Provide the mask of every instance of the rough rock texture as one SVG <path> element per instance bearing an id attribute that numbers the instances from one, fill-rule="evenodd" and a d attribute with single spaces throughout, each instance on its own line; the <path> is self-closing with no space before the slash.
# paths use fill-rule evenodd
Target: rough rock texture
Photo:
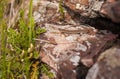
<path id="1" fill-rule="evenodd" d="M 118 0 L 107 0 L 106 3 L 104 3 L 100 12 L 107 16 L 107 17 L 112 19 L 112 21 L 119 23 L 120 23 L 120 1 Z"/>
<path id="2" fill-rule="evenodd" d="M 120 74 L 120 62 L 119 64 L 120 60 L 120 46 L 118 45 L 119 46 L 114 46 L 111 48 L 102 53 L 99 58 L 96 64 L 93 65 L 93 66 L 89 71 L 87 75 L 86 79 L 119 79 L 120 77 L 119 72 Z"/>
<path id="3" fill-rule="evenodd" d="M 48 22 L 46 23 L 60 24 L 67 24 L 65 23 L 70 24 L 74 24 L 72 25 L 80 24 L 78 22 L 80 21 L 74 20 L 73 16 L 72 18 L 71 15 L 63 8 L 64 15 L 62 15 L 61 11 L 60 13 L 59 2 L 52 0 L 53 1 L 45 0 L 40 0 L 42 1 L 37 2 L 39 1 L 35 1 L 34 6 L 35 4 L 34 11 L 34 16 L 36 23 L 40 26 L 44 26 L 45 23 Z M 74 15 L 72 12 L 70 13 L 73 15 Z"/>
<path id="4" fill-rule="evenodd" d="M 64 79 L 76 79 L 76 73 L 77 75 L 76 69 L 79 64 L 79 62 L 82 62 L 85 66 L 89 67 L 94 64 L 95 60 L 96 61 L 95 57 L 102 51 L 104 50 L 107 44 L 108 43 L 113 41 L 116 37 L 117 36 L 109 32 L 108 33 L 105 31 L 98 32 L 95 28 L 88 26 L 80 25 L 76 26 L 70 25 L 61 25 L 45 24 L 47 31 L 44 35 L 44 40 L 42 36 L 41 41 L 42 46 L 43 53 L 41 54 L 45 55 L 42 57 L 42 61 L 44 62 L 54 69 L 57 73 L 58 74 Z M 68 76 L 69 74 L 69 78 Z"/>
<path id="5" fill-rule="evenodd" d="M 76 12 L 80 13 L 80 15 L 85 16 L 92 18 L 96 17 L 98 15 L 98 11 L 99 12 L 101 8 L 103 3 L 104 3 L 104 0 L 63 0 L 64 4 L 71 9 Z"/>
<path id="6" fill-rule="evenodd" d="M 90 18 L 98 17 L 101 16 L 110 18 L 111 20 L 115 22 L 120 23 L 120 17 L 119 19 L 120 15 L 120 1 L 118 0 L 105 0 L 107 1 L 103 0 L 63 0 L 64 5 L 71 9 L 73 11 L 80 14 L 80 15 L 89 17 Z"/>
<path id="7" fill-rule="evenodd" d="M 99 12 L 102 5 L 104 1 L 100 0 L 101 1 L 92 0 L 86 1 L 88 0 L 73 0 L 75 1 L 69 0 L 63 0 L 63 1 L 65 5 L 62 6 L 65 8 L 62 8 L 64 13 L 64 17 L 62 14 L 59 7 L 60 3 L 58 1 L 60 0 L 41 0 L 37 2 L 38 1 L 34 2 L 35 7 L 34 8 L 34 15 L 35 21 L 37 25 L 37 28 L 42 27 L 42 28 L 46 28 L 46 33 L 42 34 L 40 37 L 40 39 L 34 39 L 38 41 L 37 43 L 40 43 L 41 47 L 41 52 L 40 54 L 42 62 L 43 62 L 50 66 L 52 70 L 54 70 L 55 79 L 85 79 L 86 74 L 88 69 L 95 63 L 99 55 L 107 48 L 108 48 L 113 45 L 115 38 L 116 40 L 117 34 L 113 34 L 113 33 L 107 30 L 101 30 L 97 29 L 92 26 L 87 25 L 83 24 L 77 19 L 80 16 L 74 17 L 72 16 L 77 15 L 73 12 L 79 13 L 83 16 L 91 17 L 93 18 L 97 13 L 95 12 Z M 66 10 L 66 6 L 71 9 L 70 11 Z M 98 8 L 96 4 L 100 4 Z M 81 6 L 82 8 L 84 10 L 81 10 Z M 96 21 L 97 20 L 93 21 L 96 22 Z"/>

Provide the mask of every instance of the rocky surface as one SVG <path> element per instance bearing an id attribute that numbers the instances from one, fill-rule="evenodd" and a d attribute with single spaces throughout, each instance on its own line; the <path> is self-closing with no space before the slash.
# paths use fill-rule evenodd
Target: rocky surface
<path id="1" fill-rule="evenodd" d="M 112 21 L 119 23 L 120 23 L 120 17 L 119 19 L 120 15 L 120 1 L 118 0 L 107 0 L 105 4 L 104 3 L 100 12 L 107 16 L 107 17 L 112 19 Z"/>
<path id="2" fill-rule="evenodd" d="M 119 64 L 120 60 L 120 46 L 119 45 L 115 45 L 117 46 L 114 46 L 111 48 L 102 53 L 99 58 L 97 62 L 98 63 L 95 63 L 92 67 L 92 69 L 91 67 L 87 75 L 86 79 L 119 79 L 120 77 L 119 72 L 120 74 L 120 62 Z"/>
<path id="3" fill-rule="evenodd" d="M 105 31 L 98 32 L 95 28 L 88 26 L 78 25 L 80 26 L 66 25 L 65 26 L 61 25 L 45 24 L 47 31 L 44 35 L 44 40 L 42 36 L 41 41 L 43 53 L 41 54 L 45 56 L 42 57 L 42 61 L 49 65 L 51 67 L 59 74 L 60 74 L 63 79 L 76 79 L 76 69 L 79 64 L 79 62 L 81 62 L 87 67 L 91 67 L 89 66 L 93 65 L 96 60 L 95 57 L 100 54 L 101 51 L 105 50 L 106 45 L 113 41 L 116 37 L 117 36 L 113 34 Z M 70 75 L 69 76 L 69 77 L 66 76 Z"/>
<path id="4" fill-rule="evenodd" d="M 103 0 L 73 0 L 75 1 L 71 0 L 63 0 L 63 1 L 65 5 L 66 6 L 73 10 L 74 11 L 79 13 L 80 15 L 85 16 L 92 18 L 93 18 L 98 16 L 98 12 L 99 12 L 102 6 L 105 1 Z"/>
<path id="5" fill-rule="evenodd" d="M 120 15 L 120 11 L 119 13 L 120 9 L 120 1 L 118 0 L 105 0 L 107 1 L 103 0 L 73 0 L 75 1 L 71 0 L 63 0 L 64 5 L 69 8 L 75 12 L 80 14 L 81 16 L 90 17 L 88 18 L 93 18 L 101 16 L 110 18 L 112 21 L 119 23 L 120 21 L 119 17 Z"/>
<path id="6" fill-rule="evenodd" d="M 46 29 L 46 33 L 42 34 L 40 37 L 40 39 L 36 39 L 41 46 L 41 56 L 42 62 L 43 62 L 50 66 L 50 67 L 53 71 L 55 76 L 55 79 L 86 79 L 84 78 L 88 79 L 97 79 L 97 76 L 96 78 L 90 77 L 93 75 L 90 75 L 97 72 L 91 72 L 94 70 L 90 69 L 88 74 L 87 77 L 86 76 L 87 73 L 89 68 L 95 64 L 95 63 L 100 61 L 104 62 L 101 60 L 97 61 L 100 54 L 108 48 L 111 47 L 118 36 L 118 34 L 114 34 L 110 31 L 106 30 L 101 30 L 94 27 L 94 26 L 98 26 L 103 23 L 99 23 L 96 25 L 90 25 L 82 23 L 83 21 L 87 21 L 83 19 L 85 18 L 77 19 L 82 16 L 89 17 L 84 19 L 87 19 L 92 18 L 100 16 L 105 15 L 104 17 L 108 15 L 109 11 L 107 14 L 107 7 L 105 10 L 105 6 L 102 10 L 101 8 L 106 4 L 106 2 L 110 2 L 111 0 L 106 1 L 100 0 L 73 0 L 75 1 L 69 0 L 63 0 L 63 4 L 60 3 L 59 0 L 41 0 L 39 1 L 35 0 L 34 3 L 34 16 L 37 27 L 37 28 L 41 27 Z M 102 64 L 100 68 L 108 66 Z M 93 20 L 92 23 L 97 23 L 97 20 Z M 107 17 L 112 19 L 114 19 L 109 16 Z M 107 75 L 107 72 L 103 74 Z M 108 26 L 108 22 L 106 26 Z M 113 0 L 113 1 L 117 2 L 114 0 Z M 115 25 L 110 25 L 113 26 Z M 115 58 L 114 56 L 113 59 Z"/>

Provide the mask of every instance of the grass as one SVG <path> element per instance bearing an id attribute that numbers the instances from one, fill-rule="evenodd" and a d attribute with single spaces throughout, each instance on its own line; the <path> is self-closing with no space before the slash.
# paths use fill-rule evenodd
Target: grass
<path id="1" fill-rule="evenodd" d="M 30 0 L 29 11 L 27 22 L 24 18 L 24 12 L 25 12 L 22 8 L 19 13 L 20 13 L 19 20 L 16 26 L 14 26 L 18 28 L 10 27 L 12 28 L 8 28 L 7 24 L 8 20 L 6 19 L 4 19 L 5 13 L 5 8 L 7 4 L 7 1 L 3 0 L 0 0 L 0 34 L 0 64 L 0 79 L 38 79 L 41 73 L 45 73 L 47 75 L 51 78 L 53 78 L 53 74 L 48 70 L 50 70 L 48 66 L 43 63 L 41 63 L 39 51 L 38 51 L 34 48 L 36 48 L 35 42 L 37 42 L 33 39 L 37 38 L 37 35 L 39 35 L 44 32 L 45 32 L 45 29 L 38 28 L 40 29 L 36 30 L 35 29 L 35 24 L 34 19 L 32 15 L 32 1 L 34 0 Z"/>
<path id="2" fill-rule="evenodd" d="M 65 14 L 64 9 L 62 5 L 63 0 L 60 0 L 59 5 L 60 18 L 60 20 L 64 20 L 64 18 Z"/>
<path id="3" fill-rule="evenodd" d="M 1 41 L 0 44 L 0 55 L 1 53 L 0 60 L 1 64 L 0 65 L 0 77 L 4 77 L 2 78 L 5 79 L 5 75 L 6 77 L 5 72 L 7 75 L 7 69 L 6 56 L 6 44 L 7 46 L 6 42 L 7 36 L 6 31 L 7 29 L 6 24 L 4 19 L 2 19 L 4 15 L 5 14 L 1 13 L 2 12 L 4 12 L 4 9 L 2 8 L 6 8 L 3 6 L 6 5 L 6 1 L 0 1 L 0 36 L 1 37 L 0 40 Z"/>

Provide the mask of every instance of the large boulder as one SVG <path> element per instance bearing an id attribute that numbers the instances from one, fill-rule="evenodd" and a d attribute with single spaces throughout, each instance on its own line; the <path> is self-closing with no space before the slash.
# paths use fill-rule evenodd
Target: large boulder
<path id="1" fill-rule="evenodd" d="M 81 65 L 79 64 L 80 62 L 85 66 L 89 68 L 91 66 L 95 63 L 97 56 L 99 56 L 100 53 L 106 49 L 106 47 L 110 47 L 108 46 L 113 44 L 112 43 L 116 37 L 117 36 L 109 32 L 105 31 L 96 31 L 98 30 L 90 26 L 78 25 L 79 26 L 67 25 L 61 25 L 47 24 L 46 22 L 45 26 L 47 31 L 40 40 L 41 41 L 42 49 L 41 57 L 43 62 L 50 66 L 56 73 L 60 78 L 58 79 L 76 79 L 77 75 L 79 74 L 79 76 L 80 76 L 85 69 L 83 67 L 82 71 L 83 70 L 82 72 L 81 69 L 79 69 Z M 80 74 L 78 73 L 82 73 Z"/>
<path id="2" fill-rule="evenodd" d="M 84 79 L 88 69 L 95 63 L 100 53 L 112 45 L 117 36 L 109 31 L 105 30 L 99 30 L 91 26 L 81 24 L 79 20 L 77 18 L 80 16 L 74 17 L 70 16 L 72 15 L 75 16 L 74 11 L 80 14 L 79 10 L 74 10 L 74 8 L 67 5 L 72 3 L 70 3 L 68 2 L 73 0 L 62 0 L 66 3 L 65 4 L 64 8 L 62 8 L 64 12 L 64 19 L 65 20 L 61 21 L 61 14 L 59 5 L 59 0 L 42 0 L 38 1 L 38 5 L 37 3 L 36 5 L 37 1 L 33 4 L 35 5 L 34 14 L 35 21 L 38 25 L 37 29 L 40 26 L 44 28 L 46 28 L 46 33 L 42 34 L 40 37 L 40 39 L 34 39 L 38 41 L 37 42 L 38 48 L 40 44 L 41 46 L 40 48 L 41 52 L 40 54 L 42 62 L 46 63 L 52 70 L 56 78 L 54 79 Z M 65 8 L 65 6 L 69 7 L 72 10 L 68 11 Z M 82 0 L 86 6 L 87 4 L 87 2 L 83 0 Z M 100 1 L 100 6 L 103 2 L 104 1 Z M 99 7 L 98 9 L 96 9 L 94 10 L 99 11 Z M 74 2 L 78 1 L 79 0 L 75 0 Z M 97 1 L 93 4 L 97 3 Z M 92 12 L 91 10 L 88 12 Z M 74 4 L 70 5 L 72 6 Z M 79 4 L 76 5 L 79 6 Z M 84 15 L 84 10 L 83 13 Z M 91 13 L 90 16 L 91 18 Z M 70 11 L 70 15 L 69 13 Z"/>
<path id="3" fill-rule="evenodd" d="M 99 12 L 102 6 L 105 1 L 103 0 L 73 0 L 75 1 L 71 0 L 63 0 L 64 5 L 68 7 L 75 12 L 79 13 L 80 15 L 85 16 L 92 18 L 96 17 L 97 15 L 98 17 L 98 12 Z"/>
<path id="4" fill-rule="evenodd" d="M 89 71 L 87 75 L 86 79 L 119 79 L 120 77 L 120 73 L 119 75 L 120 71 L 120 62 L 119 64 L 120 60 L 120 46 L 118 45 L 119 46 L 114 46 L 111 48 L 102 53 L 99 58 L 96 64 L 93 65 L 93 66 Z"/>
<path id="5" fill-rule="evenodd" d="M 118 23 L 120 23 L 120 17 L 119 19 L 120 15 L 120 1 L 118 0 L 107 0 L 107 2 L 103 4 L 103 5 L 100 12 L 105 15 L 109 18 L 113 19 L 111 20 Z"/>
<path id="6" fill-rule="evenodd" d="M 120 1 L 118 0 L 105 0 L 107 1 L 103 0 L 63 0 L 64 5 L 73 11 L 80 14 L 81 15 L 86 17 L 93 18 L 101 16 L 110 18 L 113 22 L 115 22 L 120 23 L 120 17 L 119 19 L 120 15 Z"/>

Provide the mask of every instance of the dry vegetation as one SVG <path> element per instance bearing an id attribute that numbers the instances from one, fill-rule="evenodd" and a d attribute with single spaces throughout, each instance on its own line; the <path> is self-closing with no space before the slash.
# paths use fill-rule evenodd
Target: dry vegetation
<path id="1" fill-rule="evenodd" d="M 45 64 L 40 61 L 40 56 L 39 52 L 41 51 L 38 51 L 35 43 L 37 42 L 34 39 L 42 33 L 45 32 L 45 29 L 37 28 L 39 29 L 35 30 L 36 27 L 35 26 L 34 19 L 32 15 L 32 1 L 34 0 L 9 0 L 0 0 L 0 64 L 0 79 L 37 79 L 39 78 L 41 73 L 45 73 L 46 74 L 50 77 L 52 77 L 52 73 L 50 71 L 49 73 L 49 68 Z M 27 4 L 27 5 L 24 4 L 28 3 Z M 29 6 L 28 4 L 29 2 Z M 28 10 L 28 14 L 27 12 Z"/>

